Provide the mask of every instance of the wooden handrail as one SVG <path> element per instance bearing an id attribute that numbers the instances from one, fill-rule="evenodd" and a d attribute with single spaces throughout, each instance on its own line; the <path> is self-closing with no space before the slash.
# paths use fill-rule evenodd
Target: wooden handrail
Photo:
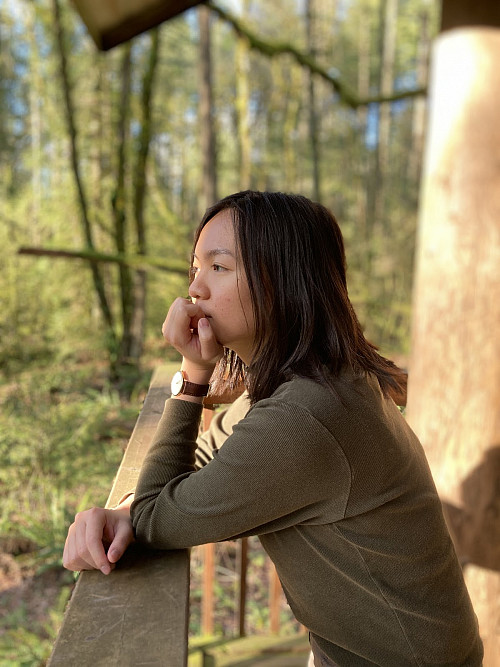
<path id="1" fill-rule="evenodd" d="M 111 664 L 126 667 L 141 664 L 175 667 L 186 667 L 188 652 L 189 597 L 189 550 L 169 551 L 154 551 L 134 543 L 127 551 L 111 574 L 106 576 L 97 571 L 85 571 L 80 574 L 47 667 L 97 667 Z M 144 458 L 148 450 L 170 391 L 171 372 L 165 367 L 159 367 L 154 373 L 150 387 L 107 500 L 106 507 L 114 507 L 126 492 L 134 490 Z M 203 545 L 205 560 L 202 624 L 204 634 L 213 634 L 213 600 L 215 544 Z M 245 636 L 246 576 L 247 564 L 247 540 L 241 540 L 238 563 L 239 585 L 238 604 L 239 636 Z M 273 566 L 270 571 L 271 633 L 279 632 L 279 608 L 282 592 L 276 572 Z M 232 402 L 244 389 L 239 388 L 230 394 L 209 398 L 206 402 L 210 408 L 204 410 L 203 427 L 208 428 L 213 412 L 212 405 Z"/>
<path id="2" fill-rule="evenodd" d="M 97 571 L 82 572 L 76 585 L 51 657 L 48 663 L 49 667 L 94 667 L 113 665 L 125 667 L 141 664 L 175 667 L 184 667 L 187 663 L 189 599 L 189 550 L 173 551 L 152 551 L 136 544 L 129 548 L 112 573 L 106 576 Z M 106 505 L 112 508 L 127 490 L 134 489 L 142 462 L 150 444 L 169 392 L 170 374 L 161 366 L 154 375 L 142 409 L 129 442 Z"/>

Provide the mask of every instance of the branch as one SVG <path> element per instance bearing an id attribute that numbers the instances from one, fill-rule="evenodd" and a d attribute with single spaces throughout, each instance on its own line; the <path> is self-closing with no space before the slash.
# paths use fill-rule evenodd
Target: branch
<path id="1" fill-rule="evenodd" d="M 85 249 L 81 250 L 53 249 L 37 247 L 21 246 L 16 253 L 20 255 L 43 256 L 47 256 L 55 258 L 80 259 L 92 262 L 113 263 L 134 268 L 151 269 L 156 269 L 185 276 L 187 276 L 187 263 L 173 260 L 167 261 L 163 258 L 143 255 L 113 255 Z"/>
<path id="2" fill-rule="evenodd" d="M 372 104 L 378 104 L 391 102 L 427 94 L 427 87 L 421 87 L 416 89 L 396 92 L 389 95 L 382 95 L 365 98 L 360 98 L 335 74 L 330 72 L 317 63 L 311 56 L 299 50 L 291 44 L 284 42 L 269 42 L 263 40 L 242 24 L 240 20 L 229 12 L 208 1 L 209 8 L 221 18 L 230 24 L 238 35 L 248 41 L 250 47 L 271 58 L 278 55 L 289 54 L 301 65 L 322 78 L 331 85 L 339 97 L 341 102 L 353 109 Z"/>

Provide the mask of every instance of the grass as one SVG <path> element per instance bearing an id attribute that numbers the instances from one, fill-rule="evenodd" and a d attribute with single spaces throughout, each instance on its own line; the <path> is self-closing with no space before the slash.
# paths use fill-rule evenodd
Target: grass
<path id="1" fill-rule="evenodd" d="M 124 404 L 106 382 L 105 368 L 97 364 L 76 365 L 29 369 L 0 385 L 0 494 L 2 501 L 0 508 L 0 597 L 2 612 L 0 619 L 0 667 L 33 666 L 43 665 L 51 650 L 73 582 L 73 576 L 62 569 L 62 553 L 68 527 L 77 511 L 92 505 L 104 504 L 141 403 Z"/>

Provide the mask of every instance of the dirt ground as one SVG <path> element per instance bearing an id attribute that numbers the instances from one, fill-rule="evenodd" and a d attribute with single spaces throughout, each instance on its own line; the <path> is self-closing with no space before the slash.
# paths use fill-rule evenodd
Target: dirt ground
<path id="1" fill-rule="evenodd" d="M 38 573 L 38 568 L 29 557 L 32 546 L 28 540 L 6 540 L 0 541 L 0 636 L 5 633 L 8 628 L 14 628 L 21 625 L 33 632 L 40 628 L 46 623 L 49 610 L 56 604 L 63 586 L 72 584 L 73 576 L 62 568 L 54 568 Z"/>

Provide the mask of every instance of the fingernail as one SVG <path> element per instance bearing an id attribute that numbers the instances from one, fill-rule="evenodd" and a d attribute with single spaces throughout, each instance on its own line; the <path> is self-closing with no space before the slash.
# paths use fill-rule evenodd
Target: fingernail
<path id="1" fill-rule="evenodd" d="M 106 575 L 107 575 L 110 573 L 111 569 L 109 565 L 103 565 L 101 568 L 101 572 Z"/>
<path id="2" fill-rule="evenodd" d="M 204 328 L 208 328 L 209 326 L 208 320 L 205 318 L 201 318 L 198 323 L 198 327 Z"/>

